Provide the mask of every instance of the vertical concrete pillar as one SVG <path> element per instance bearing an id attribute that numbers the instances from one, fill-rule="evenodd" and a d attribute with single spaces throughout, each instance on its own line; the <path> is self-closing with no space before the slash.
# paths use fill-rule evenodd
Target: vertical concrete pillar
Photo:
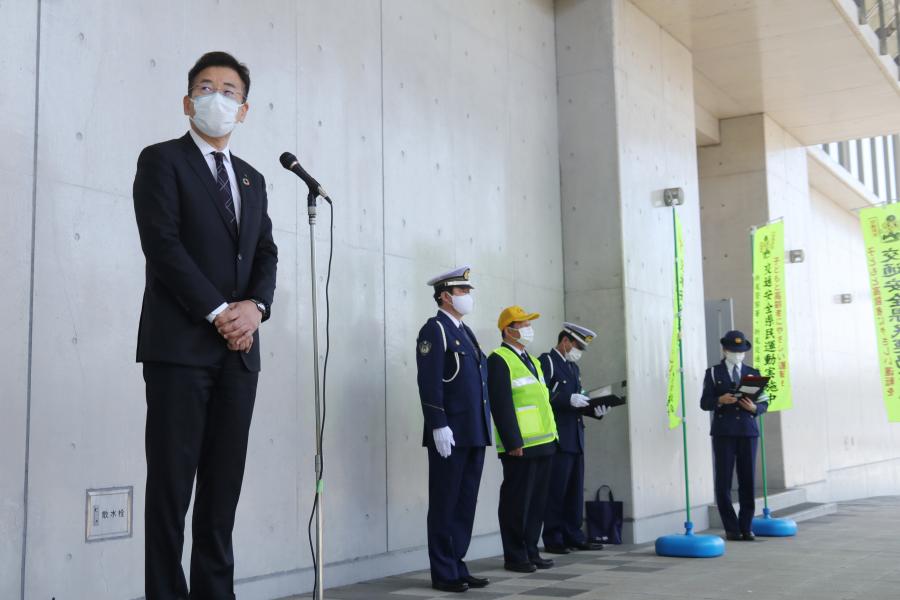
<path id="1" fill-rule="evenodd" d="M 698 193 L 691 56 L 688 51 L 629 1 L 587 2 L 568 0 L 556 2 L 561 181 L 567 318 L 597 329 L 599 336 L 583 359 L 583 381 L 589 386 L 628 380 L 628 405 L 587 426 L 586 489 L 589 494 L 601 483 L 608 483 L 625 502 L 626 536 L 638 542 L 681 529 L 685 502 L 681 431 L 668 429 L 665 408 L 668 358 L 673 316 L 673 246 L 672 210 L 661 203 L 664 188 L 682 187 L 686 203 L 678 209 L 685 232 L 686 295 L 684 308 L 686 395 L 688 414 L 692 499 L 695 506 L 711 501 L 711 470 L 706 425 L 698 406 L 705 357 Z M 696 511 L 692 516 L 699 529 L 706 526 L 706 511 Z"/>

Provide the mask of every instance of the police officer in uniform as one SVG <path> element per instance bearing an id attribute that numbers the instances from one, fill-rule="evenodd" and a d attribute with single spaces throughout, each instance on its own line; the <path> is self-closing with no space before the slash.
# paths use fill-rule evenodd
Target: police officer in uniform
<path id="1" fill-rule="evenodd" d="M 530 322 L 540 317 L 538 313 L 529 313 L 517 305 L 503 310 L 497 322 L 504 343 L 488 357 L 488 380 L 497 447 L 503 470 L 503 480 L 500 491 L 498 514 L 506 570 L 528 573 L 553 567 L 553 561 L 540 557 L 537 546 L 544 516 L 552 460 L 557 448 L 557 432 L 549 397 L 539 361 L 527 353 L 526 345 L 532 341 L 534 333 Z"/>
<path id="2" fill-rule="evenodd" d="M 543 534 L 544 550 L 556 554 L 568 554 L 570 549 L 583 550 L 602 550 L 603 544 L 588 541 L 583 533 L 584 429 L 582 414 L 588 403 L 589 398 L 583 394 L 577 362 L 596 334 L 591 330 L 571 322 L 564 322 L 556 347 L 541 355 L 539 359 L 549 393 L 559 437 L 559 450 L 553 457 Z M 608 407 L 600 405 L 589 411 L 588 416 L 600 419 L 607 413 Z"/>
<path id="3" fill-rule="evenodd" d="M 434 288 L 434 298 L 439 308 L 437 315 L 427 321 L 418 334 L 416 355 L 418 372 L 417 380 L 424 421 L 423 446 L 427 447 L 429 466 L 429 506 L 427 518 L 427 534 L 433 588 L 450 592 L 464 592 L 471 588 L 488 586 L 489 579 L 471 576 L 463 559 L 470 543 L 486 447 L 491 445 L 490 408 L 488 401 L 486 358 L 473 333 L 461 320 L 474 308 L 469 266 L 464 266 L 433 278 L 426 284 Z"/>
<path id="4" fill-rule="evenodd" d="M 714 411 L 711 426 L 715 473 L 715 495 L 718 509 L 728 540 L 753 541 L 755 537 L 751 529 L 752 521 L 755 510 L 754 491 L 755 461 L 758 443 L 759 431 L 756 417 L 766 412 L 768 404 L 764 395 L 757 404 L 747 398 L 737 398 L 734 393 L 743 377 L 749 375 L 759 376 L 759 371 L 743 363 L 745 352 L 751 349 L 751 343 L 741 331 L 728 331 L 721 340 L 724 356 L 723 361 L 706 370 L 700 408 L 706 411 Z M 736 515 L 731 501 L 732 472 L 737 471 L 740 512 Z"/>

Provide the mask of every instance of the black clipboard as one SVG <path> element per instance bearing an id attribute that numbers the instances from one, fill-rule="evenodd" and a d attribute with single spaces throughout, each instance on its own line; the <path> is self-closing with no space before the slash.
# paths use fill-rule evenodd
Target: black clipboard
<path id="1" fill-rule="evenodd" d="M 746 397 L 756 403 L 760 402 L 764 391 L 770 379 L 769 377 L 749 375 L 742 377 L 740 383 L 733 394 L 738 399 Z"/>

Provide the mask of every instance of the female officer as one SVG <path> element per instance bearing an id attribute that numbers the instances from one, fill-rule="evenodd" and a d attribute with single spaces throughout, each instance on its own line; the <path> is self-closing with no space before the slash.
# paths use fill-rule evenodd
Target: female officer
<path id="1" fill-rule="evenodd" d="M 756 417 L 767 410 L 768 403 L 764 397 L 757 403 L 745 397 L 739 398 L 734 395 L 742 377 L 749 375 L 759 376 L 759 371 L 743 363 L 745 352 L 751 349 L 751 344 L 741 331 L 728 331 L 721 340 L 724 357 L 720 363 L 706 370 L 701 405 L 702 410 L 714 412 L 711 425 L 715 473 L 715 495 L 718 509 L 728 540 L 740 540 L 751 541 L 755 539 L 751 526 L 755 510 L 754 493 L 755 460 L 758 442 L 759 430 Z M 739 503 L 740 507 L 739 516 L 735 514 L 731 498 L 732 475 L 737 466 Z"/>

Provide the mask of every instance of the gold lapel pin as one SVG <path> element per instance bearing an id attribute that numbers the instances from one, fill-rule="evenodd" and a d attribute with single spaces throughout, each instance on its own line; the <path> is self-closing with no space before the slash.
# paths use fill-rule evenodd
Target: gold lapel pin
<path id="1" fill-rule="evenodd" d="M 245 175 L 244 174 L 242 181 L 243 185 L 247 187 L 251 186 L 250 185 L 250 181 L 249 178 Z"/>

